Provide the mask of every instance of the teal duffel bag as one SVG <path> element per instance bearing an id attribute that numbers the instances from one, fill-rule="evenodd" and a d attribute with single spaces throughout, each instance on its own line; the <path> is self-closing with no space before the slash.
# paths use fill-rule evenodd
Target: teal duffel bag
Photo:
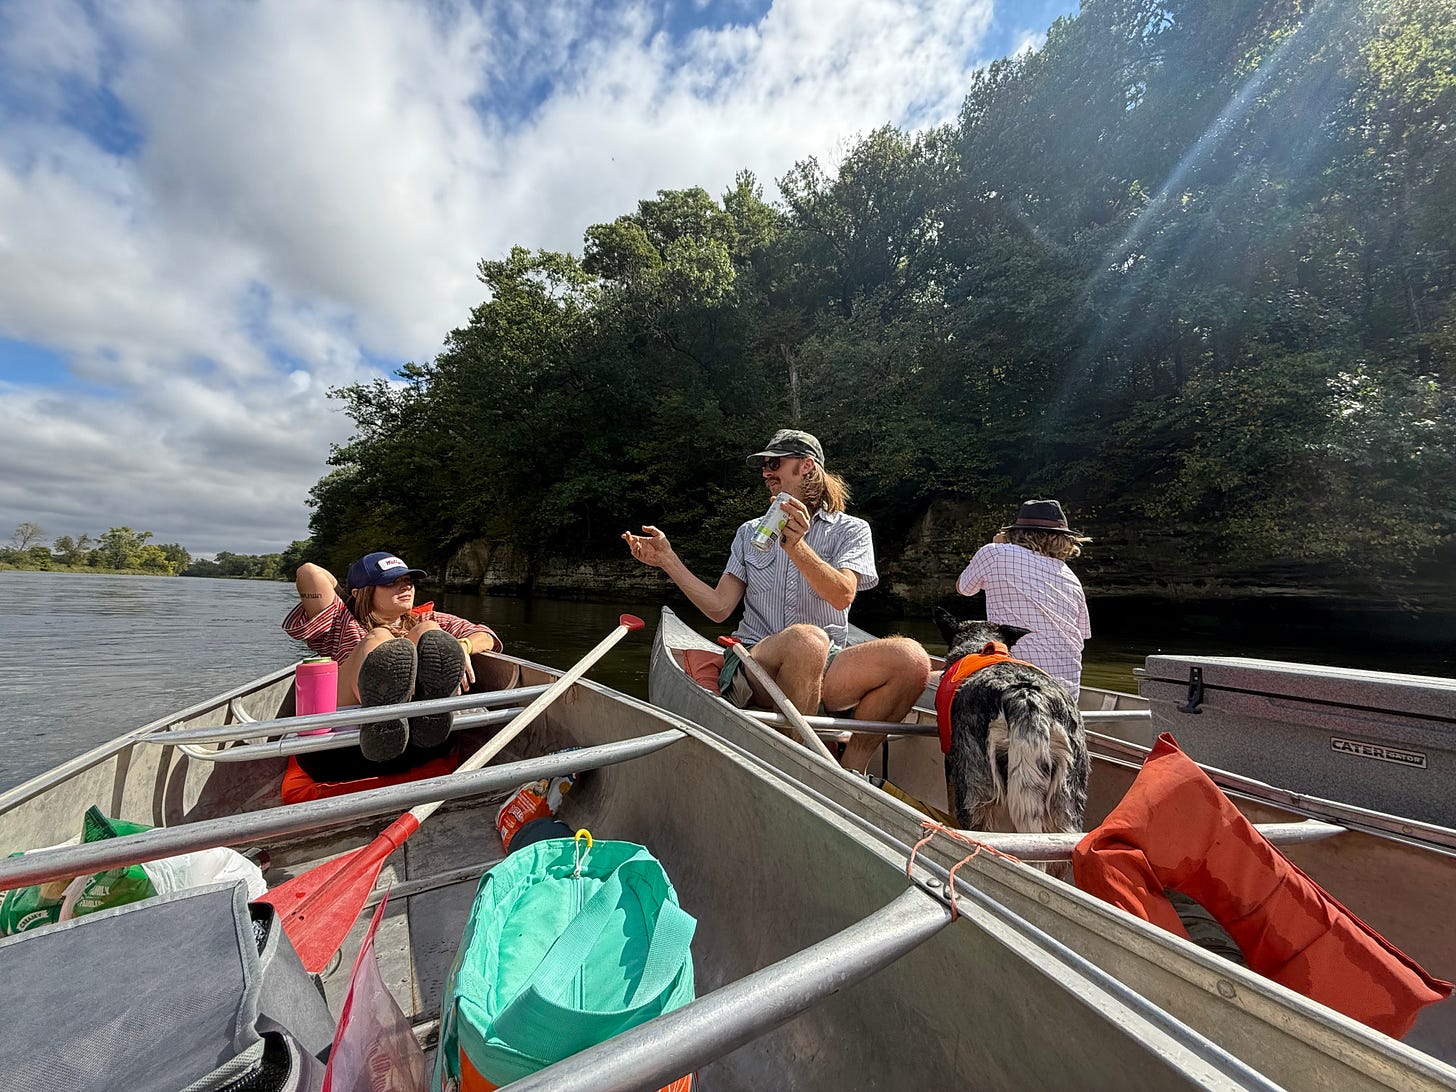
<path id="1" fill-rule="evenodd" d="M 586 850 L 576 877 L 577 848 L 586 840 L 543 840 L 517 851 L 483 875 L 444 994 L 440 1044 L 436 1057 L 433 1088 L 480 1092 L 501 1086 L 693 1000 L 694 982 L 690 946 L 697 922 L 679 907 L 675 891 L 658 861 L 643 847 L 625 842 L 596 842 Z"/>

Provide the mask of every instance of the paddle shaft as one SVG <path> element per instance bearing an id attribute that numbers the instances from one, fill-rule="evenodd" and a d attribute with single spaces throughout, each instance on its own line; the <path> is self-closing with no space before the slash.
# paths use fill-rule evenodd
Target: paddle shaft
<path id="1" fill-rule="evenodd" d="M 799 709 L 791 702 L 764 667 L 757 662 L 737 638 L 724 637 L 719 640 L 731 653 L 737 655 L 744 667 L 787 719 L 809 749 L 837 768 L 839 764 Z"/>
<path id="2" fill-rule="evenodd" d="M 484 766 L 563 693 L 573 685 L 608 651 L 629 632 L 642 628 L 642 620 L 629 615 L 622 615 L 619 626 L 581 659 L 494 736 L 458 767 L 457 773 L 469 772 Z M 409 813 L 417 823 L 422 822 L 442 805 L 444 801 L 436 801 L 414 807 Z"/>

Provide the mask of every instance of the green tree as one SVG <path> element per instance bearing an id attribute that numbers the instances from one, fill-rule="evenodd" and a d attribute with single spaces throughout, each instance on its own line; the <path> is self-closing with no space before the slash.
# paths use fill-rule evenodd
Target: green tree
<path id="1" fill-rule="evenodd" d="M 173 543 L 159 544 L 158 548 L 166 559 L 170 567 L 170 571 L 175 574 L 180 573 L 191 565 L 191 557 L 189 552 L 179 544 Z"/>
<path id="2" fill-rule="evenodd" d="M 55 540 L 53 548 L 55 553 L 64 564 L 71 565 L 80 565 L 85 563 L 92 546 L 90 535 L 83 533 L 74 539 L 65 535 L 59 537 Z"/>
<path id="3" fill-rule="evenodd" d="M 141 567 L 143 559 L 143 550 L 153 533 L 149 531 L 135 532 L 129 527 L 113 527 L 101 536 L 96 548 L 89 554 L 88 563 L 95 567 L 115 569 L 132 569 Z"/>

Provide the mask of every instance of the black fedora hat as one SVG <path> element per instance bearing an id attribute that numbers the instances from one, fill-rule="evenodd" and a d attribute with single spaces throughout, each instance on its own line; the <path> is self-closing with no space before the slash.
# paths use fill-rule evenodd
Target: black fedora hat
<path id="1" fill-rule="evenodd" d="M 1014 523 L 1001 527 L 1001 531 L 1018 530 L 1047 531 L 1081 537 L 1081 532 L 1070 529 L 1059 501 L 1050 499 L 1024 501 L 1021 505 Z"/>

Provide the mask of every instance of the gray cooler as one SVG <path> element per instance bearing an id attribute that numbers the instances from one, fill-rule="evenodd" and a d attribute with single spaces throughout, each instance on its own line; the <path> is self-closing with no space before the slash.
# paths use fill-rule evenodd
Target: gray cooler
<path id="1" fill-rule="evenodd" d="M 1193 760 L 1294 791 L 1448 827 L 1456 827 L 1456 680 L 1241 658 L 1157 655 L 1148 657 L 1139 682 L 1140 693 L 1150 701 L 1155 732 L 1169 731 Z"/>

